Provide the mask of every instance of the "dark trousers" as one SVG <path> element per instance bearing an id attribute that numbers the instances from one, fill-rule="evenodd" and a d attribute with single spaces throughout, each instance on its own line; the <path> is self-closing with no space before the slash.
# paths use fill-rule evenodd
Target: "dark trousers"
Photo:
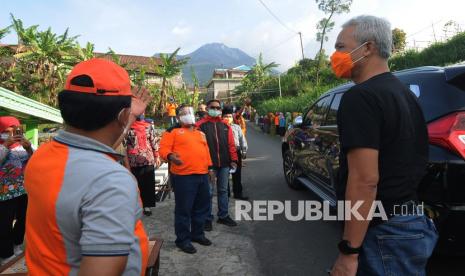
<path id="1" fill-rule="evenodd" d="M 204 225 L 209 213 L 210 196 L 209 187 L 208 174 L 202 175 L 171 175 L 172 183 L 174 187 L 175 201 L 175 233 L 177 237 L 175 243 L 178 245 L 183 246 L 191 242 L 192 239 L 200 239 L 204 237 Z"/>
<path id="2" fill-rule="evenodd" d="M 23 195 L 9 200 L 4 201 L 0 201 L 0 258 L 7 258 L 13 255 L 14 253 L 13 249 L 15 245 L 19 245 L 23 243 L 25 231 L 25 223 L 27 204 L 27 195 Z M 14 218 L 16 221 L 13 227 Z"/>
<path id="3" fill-rule="evenodd" d="M 237 152 L 238 158 L 237 168 L 235 173 L 232 174 L 233 189 L 233 193 L 234 197 L 241 197 L 243 188 L 241 180 L 242 162 L 242 156 L 241 151 L 238 150 Z"/>
<path id="4" fill-rule="evenodd" d="M 146 165 L 148 166 L 134 167 L 130 169 L 137 180 L 141 198 L 142 199 L 143 207 L 155 207 L 155 170 L 153 165 Z"/>

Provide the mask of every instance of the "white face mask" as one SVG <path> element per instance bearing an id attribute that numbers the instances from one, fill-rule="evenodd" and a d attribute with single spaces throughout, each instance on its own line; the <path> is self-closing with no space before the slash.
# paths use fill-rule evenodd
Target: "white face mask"
<path id="1" fill-rule="evenodd" d="M 182 124 L 187 125 L 194 125 L 195 123 L 195 118 L 194 114 L 185 114 L 187 115 L 183 115 L 179 117 L 180 120 Z"/>
<path id="2" fill-rule="evenodd" d="M 0 139 L 5 141 L 9 139 L 10 135 L 7 133 L 1 133 L 0 135 Z"/>

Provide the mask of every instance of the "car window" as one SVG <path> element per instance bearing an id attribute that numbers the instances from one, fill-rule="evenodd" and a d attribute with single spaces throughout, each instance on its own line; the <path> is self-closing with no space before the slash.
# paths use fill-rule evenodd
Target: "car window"
<path id="1" fill-rule="evenodd" d="M 327 96 L 323 98 L 322 98 L 313 105 L 306 115 L 304 120 L 303 125 L 307 126 L 318 127 L 322 125 L 325 121 L 326 114 L 331 101 L 332 96 Z"/>
<path id="2" fill-rule="evenodd" d="M 339 94 L 335 94 L 329 110 L 328 113 L 325 125 L 337 125 L 337 113 L 340 103 L 341 99 L 343 94 L 341 93 L 337 93 Z"/>

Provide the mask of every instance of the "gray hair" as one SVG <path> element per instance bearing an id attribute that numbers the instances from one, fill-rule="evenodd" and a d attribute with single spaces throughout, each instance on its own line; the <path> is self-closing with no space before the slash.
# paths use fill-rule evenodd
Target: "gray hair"
<path id="1" fill-rule="evenodd" d="M 379 56 L 383 58 L 388 59 L 391 54 L 392 44 L 392 37 L 391 24 L 385 19 L 373 16 L 366 15 L 362 15 L 351 19 L 344 24 L 342 28 L 353 26 L 355 27 L 354 34 L 355 40 L 361 44 L 370 41 L 374 41 L 378 49 Z"/>

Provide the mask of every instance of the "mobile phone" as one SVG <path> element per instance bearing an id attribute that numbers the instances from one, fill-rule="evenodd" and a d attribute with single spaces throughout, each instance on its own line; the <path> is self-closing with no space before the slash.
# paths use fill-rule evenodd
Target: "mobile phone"
<path id="1" fill-rule="evenodd" d="M 23 135 L 23 130 L 19 127 L 17 128 L 15 128 L 13 136 L 18 137 L 18 136 L 22 137 Z"/>

